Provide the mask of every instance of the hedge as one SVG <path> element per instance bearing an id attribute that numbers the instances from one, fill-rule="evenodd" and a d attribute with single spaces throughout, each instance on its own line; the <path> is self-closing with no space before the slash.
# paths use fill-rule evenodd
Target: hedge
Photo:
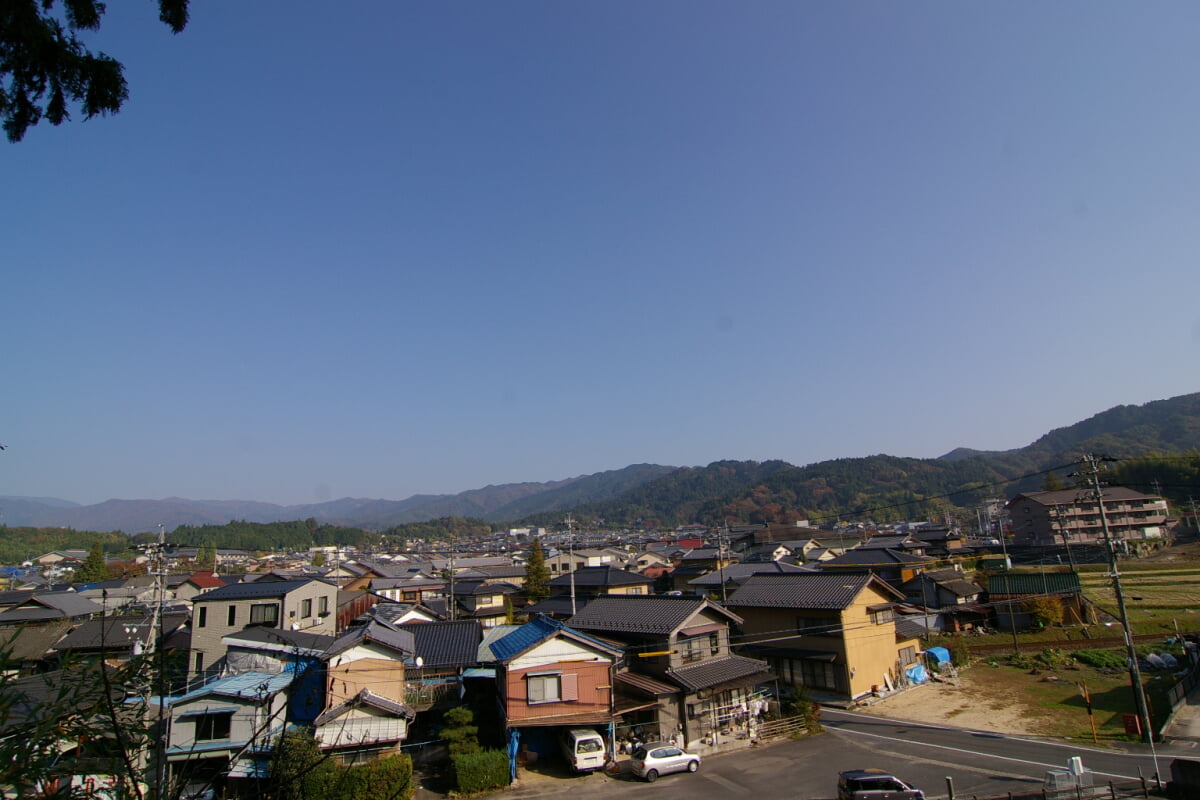
<path id="1" fill-rule="evenodd" d="M 452 771 L 456 787 L 460 792 L 473 793 L 509 786 L 510 781 L 510 764 L 507 752 L 503 750 L 487 750 L 477 753 L 462 753 L 451 757 Z"/>

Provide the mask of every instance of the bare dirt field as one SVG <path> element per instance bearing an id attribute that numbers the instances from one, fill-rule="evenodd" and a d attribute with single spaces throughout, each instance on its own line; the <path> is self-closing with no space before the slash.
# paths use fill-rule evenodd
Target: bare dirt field
<path id="1" fill-rule="evenodd" d="M 987 731 L 1026 735 L 1048 735 L 1052 733 L 1052 724 L 1047 711 L 1030 702 L 1027 694 L 1018 688 L 1001 685 L 994 681 L 995 674 L 976 667 L 962 670 L 958 685 L 931 682 L 874 702 L 863 710 L 868 714 Z"/>

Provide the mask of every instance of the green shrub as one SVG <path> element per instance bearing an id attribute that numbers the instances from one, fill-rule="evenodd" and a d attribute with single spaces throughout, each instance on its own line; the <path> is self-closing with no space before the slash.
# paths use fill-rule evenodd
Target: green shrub
<path id="1" fill-rule="evenodd" d="M 464 753 L 451 756 L 451 770 L 457 790 L 464 793 L 475 793 L 508 786 L 510 782 L 510 764 L 508 754 L 502 750 L 485 750 L 480 752 Z"/>
<path id="2" fill-rule="evenodd" d="M 1073 655 L 1076 660 L 1100 669 L 1124 669 L 1127 665 L 1127 658 L 1125 654 L 1114 650 L 1086 649 L 1075 651 Z"/>

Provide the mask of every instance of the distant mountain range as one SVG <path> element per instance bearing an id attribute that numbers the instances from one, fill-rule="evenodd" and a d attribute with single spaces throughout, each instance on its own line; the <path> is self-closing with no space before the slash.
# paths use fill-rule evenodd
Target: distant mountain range
<path id="1" fill-rule="evenodd" d="M 602 519 L 613 525 L 713 522 L 730 518 L 746 521 L 786 522 L 805 517 L 817 519 L 868 513 L 878 520 L 925 514 L 947 507 L 968 507 L 989 497 L 1040 488 L 1047 470 L 1067 464 L 1088 451 L 1123 458 L 1200 452 L 1200 392 L 1137 406 L 1118 406 L 1078 423 L 1051 431 L 1026 447 L 1005 451 L 980 451 L 960 447 L 937 459 L 914 459 L 883 455 L 828 461 L 801 467 L 782 461 L 754 462 L 719 461 L 704 467 L 676 467 L 647 464 L 544 483 L 521 483 L 489 486 L 452 495 L 417 495 L 400 501 L 348 498 L 317 504 L 285 506 L 253 501 L 200 501 L 177 498 L 158 500 L 112 500 L 86 506 L 55 498 L 0 497 L 0 521 L 9 526 L 67 527 L 79 530 L 139 532 L 189 525 L 222 525 L 230 521 L 269 522 L 314 518 L 320 522 L 376 530 L 450 516 L 475 518 L 493 522 L 552 523 L 569 511 L 583 519 Z"/>

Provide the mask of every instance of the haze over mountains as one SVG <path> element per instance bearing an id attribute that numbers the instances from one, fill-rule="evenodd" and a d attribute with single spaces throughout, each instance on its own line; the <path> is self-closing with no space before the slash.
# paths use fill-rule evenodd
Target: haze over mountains
<path id="1" fill-rule="evenodd" d="M 1086 451 L 1122 458 L 1200 451 L 1200 392 L 1136 406 L 1118 406 L 1088 419 L 1048 433 L 1026 447 L 1000 452 L 958 448 L 937 459 L 912 459 L 889 456 L 841 459 L 800 467 L 783 462 L 715 462 L 705 467 L 677 467 L 647 464 L 544 483 L 518 483 L 484 487 L 450 495 L 416 495 L 403 500 L 344 498 L 324 503 L 286 506 L 254 501 L 184 499 L 138 500 L 114 499 L 86 506 L 51 497 L 0 497 L 0 521 L 9 526 L 66 527 L 82 530 L 140 532 L 185 525 L 224 524 L 232 520 L 267 522 L 313 518 L 319 521 L 375 530 L 449 516 L 477 518 L 493 522 L 546 521 L 571 510 L 625 524 L 648 518 L 664 523 L 707 519 L 717 515 L 780 514 L 785 509 L 843 509 L 881 498 L 927 496 L 1008 481 L 1072 461 Z M 1028 479 L 999 493 L 1039 488 Z"/>

